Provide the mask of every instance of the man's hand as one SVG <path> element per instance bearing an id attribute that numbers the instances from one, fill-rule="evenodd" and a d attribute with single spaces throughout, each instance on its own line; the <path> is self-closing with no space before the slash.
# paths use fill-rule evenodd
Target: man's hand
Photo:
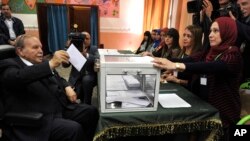
<path id="1" fill-rule="evenodd" d="M 72 87 L 69 86 L 65 88 L 66 95 L 70 102 L 75 103 L 77 103 L 77 96 L 75 92 L 72 88 Z"/>
<path id="2" fill-rule="evenodd" d="M 210 19 L 212 14 L 213 8 L 213 7 L 212 3 L 208 0 L 203 0 L 203 9 L 208 18 Z"/>
<path id="3" fill-rule="evenodd" d="M 69 56 L 67 52 L 63 50 L 58 50 L 60 51 L 56 51 L 53 56 L 52 58 L 49 62 L 50 68 L 53 69 L 54 69 L 59 66 L 63 63 L 67 63 L 68 65 L 69 61 Z"/>
<path id="4" fill-rule="evenodd" d="M 229 11 L 229 16 L 234 20 L 236 20 L 236 18 L 233 14 L 232 11 Z"/>
<path id="5" fill-rule="evenodd" d="M 66 47 L 68 48 L 69 47 L 71 43 L 71 39 L 67 40 L 67 42 L 65 44 Z"/>

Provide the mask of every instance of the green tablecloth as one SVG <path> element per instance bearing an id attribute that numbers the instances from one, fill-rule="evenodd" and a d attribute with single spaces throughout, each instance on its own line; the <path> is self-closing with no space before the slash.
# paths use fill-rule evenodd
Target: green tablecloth
<path id="1" fill-rule="evenodd" d="M 203 101 L 179 85 L 169 83 L 162 85 L 161 83 L 160 94 L 175 93 L 190 104 L 192 106 L 189 108 L 163 108 L 159 103 L 157 111 L 136 112 L 110 113 L 100 113 L 100 117 L 98 125 L 96 134 L 93 141 L 99 141 L 117 138 L 117 137 L 140 136 L 155 136 L 169 134 L 187 133 L 200 132 L 209 132 L 208 140 L 217 140 L 222 133 L 222 124 L 220 120 L 218 110 L 213 107 L 209 104 Z"/>

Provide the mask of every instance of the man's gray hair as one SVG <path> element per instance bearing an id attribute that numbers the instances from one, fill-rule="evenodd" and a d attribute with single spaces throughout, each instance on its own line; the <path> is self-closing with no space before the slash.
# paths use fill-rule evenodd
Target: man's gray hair
<path id="1" fill-rule="evenodd" d="M 25 43 L 25 40 L 29 38 L 32 38 L 34 36 L 24 34 L 19 36 L 18 36 L 15 42 L 15 48 L 23 48 Z"/>

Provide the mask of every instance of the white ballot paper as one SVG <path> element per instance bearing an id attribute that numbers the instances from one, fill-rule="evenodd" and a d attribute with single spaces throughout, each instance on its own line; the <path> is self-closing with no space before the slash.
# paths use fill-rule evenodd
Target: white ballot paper
<path id="1" fill-rule="evenodd" d="M 161 107 L 168 108 L 172 108 L 187 107 L 191 107 L 191 105 L 184 100 L 174 93 L 170 93 L 166 94 L 159 94 L 159 103 L 163 106 Z"/>
<path id="2" fill-rule="evenodd" d="M 69 61 L 80 73 L 80 71 L 86 62 L 87 61 L 86 59 L 80 52 L 72 43 L 68 49 L 67 50 L 67 54 L 68 52 L 70 59 L 69 57 Z"/>

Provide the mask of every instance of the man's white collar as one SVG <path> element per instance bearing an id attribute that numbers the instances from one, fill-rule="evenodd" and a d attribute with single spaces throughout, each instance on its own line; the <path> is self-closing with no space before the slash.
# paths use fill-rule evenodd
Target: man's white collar
<path id="1" fill-rule="evenodd" d="M 28 66 L 32 66 L 33 64 L 29 61 L 21 57 L 19 58 Z"/>

